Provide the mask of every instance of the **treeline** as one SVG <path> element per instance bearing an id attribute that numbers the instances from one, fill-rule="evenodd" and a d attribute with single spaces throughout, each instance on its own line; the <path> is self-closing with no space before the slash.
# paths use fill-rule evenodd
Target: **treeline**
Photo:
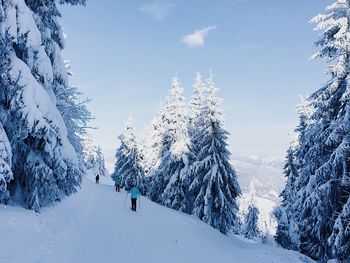
<path id="1" fill-rule="evenodd" d="M 127 123 L 126 134 L 119 136 L 120 145 L 116 152 L 116 165 L 112 177 L 121 176 L 126 191 L 135 185 L 152 200 L 165 206 L 190 214 L 194 215 L 224 233 L 232 232 L 238 232 L 240 228 L 237 199 L 241 192 L 237 179 L 236 173 L 230 162 L 230 154 L 227 141 L 229 134 L 225 127 L 219 98 L 216 96 L 217 88 L 211 75 L 208 80 L 204 81 L 201 75 L 197 73 L 193 86 L 194 94 L 188 104 L 183 94 L 183 90 L 177 77 L 173 78 L 169 95 L 159 112 L 141 138 L 137 140 L 130 121 Z"/>

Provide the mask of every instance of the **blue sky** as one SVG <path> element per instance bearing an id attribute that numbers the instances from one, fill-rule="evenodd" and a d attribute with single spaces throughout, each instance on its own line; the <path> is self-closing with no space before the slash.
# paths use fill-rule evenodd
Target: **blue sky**
<path id="1" fill-rule="evenodd" d="M 151 120 L 158 110 L 160 101 L 167 95 L 171 77 L 177 72 L 185 89 L 185 94 L 190 96 L 192 81 L 198 70 L 205 76 L 212 69 L 217 83 L 221 88 L 219 96 L 223 98 L 226 127 L 231 133 L 230 143 L 232 152 L 261 153 L 283 155 L 288 146 L 289 134 L 297 123 L 296 105 L 298 96 L 302 94 L 306 95 L 321 87 L 326 80 L 324 73 L 325 65 L 323 61 L 310 61 L 309 58 L 316 50 L 313 44 L 318 34 L 308 22 L 315 15 L 323 11 L 331 1 L 321 0 L 188 0 L 142 0 L 138 1 L 88 0 L 86 7 L 61 7 L 63 17 L 61 21 L 65 32 L 68 36 L 63 58 L 69 59 L 74 73 L 71 83 L 79 87 L 92 101 L 89 108 L 96 118 L 92 124 L 100 129 L 93 132 L 95 143 L 101 145 L 106 152 L 113 153 L 117 145 L 117 135 L 123 131 L 125 121 L 130 113 L 134 118 L 138 131 Z M 197 35 L 192 35 L 197 29 Z"/>

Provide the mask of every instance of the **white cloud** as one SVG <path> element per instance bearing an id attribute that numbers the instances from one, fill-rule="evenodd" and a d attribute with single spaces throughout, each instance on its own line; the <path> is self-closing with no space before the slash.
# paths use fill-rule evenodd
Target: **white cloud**
<path id="1" fill-rule="evenodd" d="M 167 16 L 169 14 L 170 10 L 174 8 L 177 4 L 177 3 L 172 1 L 166 0 L 154 0 L 152 3 L 143 5 L 139 7 L 139 11 L 144 12 L 153 17 L 160 20 Z"/>
<path id="2" fill-rule="evenodd" d="M 194 48 L 199 47 L 204 45 L 204 40 L 210 31 L 217 29 L 217 27 L 215 26 L 210 26 L 199 30 L 195 30 L 195 32 L 191 34 L 183 36 L 181 40 L 181 42 L 189 47 Z"/>

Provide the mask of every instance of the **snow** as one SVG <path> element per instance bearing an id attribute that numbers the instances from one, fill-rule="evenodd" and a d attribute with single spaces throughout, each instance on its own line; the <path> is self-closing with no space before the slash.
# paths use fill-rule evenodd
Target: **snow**
<path id="1" fill-rule="evenodd" d="M 256 196 L 252 199 L 254 200 L 254 205 L 259 209 L 258 224 L 259 229 L 264 233 L 266 233 L 272 236 L 276 234 L 277 223 L 273 213 L 274 210 L 277 205 L 275 202 L 266 198 Z M 242 220 L 244 216 L 247 213 L 250 202 L 252 197 L 251 193 L 243 193 L 239 200 L 240 212 Z"/>
<path id="2" fill-rule="evenodd" d="M 145 198 L 141 198 L 141 208 L 135 213 L 128 208 L 130 202 L 123 208 L 126 196 L 125 192 L 116 193 L 112 187 L 113 183 L 108 177 L 102 177 L 99 185 L 94 184 L 94 175 L 90 174 L 89 178 L 84 178 L 81 190 L 75 195 L 62 201 L 55 206 L 42 209 L 40 214 L 14 206 L 0 206 L 0 263 L 18 263 L 22 262 L 31 263 L 48 262 L 52 263 L 73 262 L 128 262 L 168 262 L 232 262 L 235 258 L 242 262 L 314 262 L 299 253 L 248 241 L 240 237 L 226 236 L 194 217 L 164 207 L 154 203 Z"/>
<path id="3" fill-rule="evenodd" d="M 256 192 L 256 195 L 273 201 L 277 203 L 281 200 L 278 196 L 284 188 L 286 180 L 283 174 L 283 160 L 281 157 L 268 155 L 259 154 L 237 153 L 233 153 L 231 162 L 234 167 L 237 173 L 237 178 L 243 193 L 248 192 L 252 186 Z"/>
<path id="4" fill-rule="evenodd" d="M 35 127 L 38 131 L 40 128 L 47 129 L 48 123 L 49 121 L 51 129 L 59 129 L 60 138 L 62 142 L 62 156 L 73 163 L 77 163 L 77 157 L 73 147 L 67 140 L 68 133 L 61 115 L 58 110 L 52 102 L 48 95 L 31 74 L 25 63 L 13 55 L 11 63 L 11 69 L 9 73 L 12 79 L 18 79 L 18 85 L 23 87 L 22 95 L 21 98 L 25 106 L 23 108 L 23 114 L 26 118 L 27 125 L 29 131 Z"/>
<path id="5" fill-rule="evenodd" d="M 41 45 L 41 35 L 37 27 L 33 18 L 33 13 L 28 7 L 24 1 L 20 0 L 15 0 L 14 2 L 16 13 L 17 32 L 17 36 L 22 36 L 26 35 L 26 39 L 27 43 L 25 43 L 29 46 L 34 46 L 36 47 Z M 11 19 L 13 22 L 15 21 Z"/>

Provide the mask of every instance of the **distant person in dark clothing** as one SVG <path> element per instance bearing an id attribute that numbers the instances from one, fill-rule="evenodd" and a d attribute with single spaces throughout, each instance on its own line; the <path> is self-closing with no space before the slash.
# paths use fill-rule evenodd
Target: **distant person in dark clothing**
<path id="1" fill-rule="evenodd" d="M 98 173 L 96 176 L 96 184 L 99 184 L 99 181 L 100 177 Z"/>

